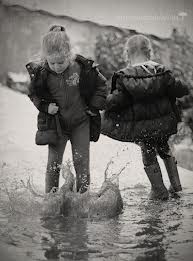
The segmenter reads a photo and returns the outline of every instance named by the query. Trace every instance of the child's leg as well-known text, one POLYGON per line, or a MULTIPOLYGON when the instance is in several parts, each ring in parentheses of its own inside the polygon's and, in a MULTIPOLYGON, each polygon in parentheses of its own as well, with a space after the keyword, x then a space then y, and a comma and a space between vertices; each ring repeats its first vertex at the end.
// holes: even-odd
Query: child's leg
POLYGON ((160 156, 163 160, 166 168, 171 185, 170 190, 176 192, 181 191, 182 189, 180 181, 179 174, 177 168, 177 163, 174 156, 173 158, 173 156, 168 144, 167 139, 164 140, 160 140, 157 144, 157 151, 160 156))
POLYGON ((169 146, 167 141, 169 140, 165 139, 167 140, 160 139, 158 142, 157 140, 156 147, 157 152, 162 159, 166 159, 171 157, 172 154, 169 146))
POLYGON ((140 142, 139 144, 141 149, 142 155, 142 160, 145 167, 152 165, 157 163, 157 160, 156 153, 154 145, 150 142, 140 142))
POLYGON ((64 151, 68 138, 69 137, 65 137, 63 138, 58 140, 58 141, 57 145, 48 145, 48 158, 46 174, 45 183, 45 192, 48 193, 50 192, 53 187, 57 187, 59 186, 59 182, 60 166, 62 162, 64 151))
POLYGON ((82 193, 86 191, 90 183, 90 178, 89 159, 90 139, 90 134, 89 119, 88 119, 82 123, 73 130, 71 136, 72 152, 74 165, 76 173, 77 189, 77 191, 79 191, 82 193))
POLYGON ((138 145, 140 145, 142 153, 142 157, 144 165, 145 166, 144 169, 147 175, 152 187, 151 191, 150 198, 155 199, 167 199, 168 197, 168 192, 163 182, 161 170, 159 164, 157 160, 155 148, 154 144, 150 142, 142 142, 138 145))

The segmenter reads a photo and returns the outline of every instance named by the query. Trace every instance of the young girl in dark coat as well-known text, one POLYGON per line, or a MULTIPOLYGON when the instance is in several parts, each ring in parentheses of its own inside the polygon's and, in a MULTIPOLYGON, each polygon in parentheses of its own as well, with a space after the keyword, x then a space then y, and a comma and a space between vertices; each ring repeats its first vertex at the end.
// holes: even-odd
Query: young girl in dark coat
POLYGON ((157 160, 156 153, 162 158, 165 164, 171 184, 170 188, 171 192, 177 192, 181 190, 181 186, 175 159, 172 154, 168 144, 169 137, 177 132, 177 123, 181 120, 175 103, 176 99, 188 94, 188 90, 181 82, 174 79, 171 72, 163 65, 150 60, 151 57, 152 47, 149 39, 142 35, 137 35, 128 39, 126 46, 126 50, 129 62, 128 66, 114 74, 112 80, 112 89, 107 98, 107 108, 104 115, 103 122, 102 133, 116 140, 127 142, 134 142, 140 145, 141 149, 144 168, 152 187, 151 191, 150 198, 163 199, 168 199, 168 192, 163 182, 161 170, 157 160))
POLYGON ((72 153, 74 165, 76 173, 77 186, 77 190, 82 193, 86 191, 90 183, 89 158, 89 152, 90 140, 98 141, 100 131, 100 118, 99 110, 104 108, 106 97, 106 86, 105 79, 95 66, 93 61, 85 58, 79 55, 73 56, 71 51, 70 42, 63 26, 52 26, 49 31, 44 35, 42 43, 42 49, 43 61, 37 64, 33 62, 29 63, 26 67, 30 74, 31 80, 29 91, 29 97, 39 111, 38 118, 38 131, 36 135, 36 143, 39 145, 48 145, 48 160, 46 173, 45 188, 46 192, 50 192, 53 187, 58 187, 59 183, 59 177, 62 160, 67 141, 70 140, 72 147, 72 153))

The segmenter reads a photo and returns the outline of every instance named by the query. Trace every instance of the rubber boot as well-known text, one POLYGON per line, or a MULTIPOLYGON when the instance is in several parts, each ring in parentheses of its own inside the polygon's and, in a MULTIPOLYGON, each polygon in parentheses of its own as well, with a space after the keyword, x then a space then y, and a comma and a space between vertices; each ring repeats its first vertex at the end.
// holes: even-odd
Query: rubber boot
POLYGON ((156 199, 167 200, 169 195, 169 194, 163 182, 162 175, 160 167, 158 163, 156 163, 156 164, 148 166, 147 166, 144 168, 147 175, 151 184, 152 188, 151 187, 150 199, 156 199))
POLYGON ((177 168, 177 164, 175 158, 171 156, 172 157, 170 157, 166 159, 164 159, 164 162, 168 175, 171 185, 170 190, 172 192, 178 192, 182 190, 181 184, 180 181, 179 174, 177 168))
POLYGON ((48 171, 46 172, 45 185, 45 192, 48 193, 49 193, 54 187, 56 191, 59 185, 59 179, 60 171, 58 170, 56 171, 48 172, 48 171))

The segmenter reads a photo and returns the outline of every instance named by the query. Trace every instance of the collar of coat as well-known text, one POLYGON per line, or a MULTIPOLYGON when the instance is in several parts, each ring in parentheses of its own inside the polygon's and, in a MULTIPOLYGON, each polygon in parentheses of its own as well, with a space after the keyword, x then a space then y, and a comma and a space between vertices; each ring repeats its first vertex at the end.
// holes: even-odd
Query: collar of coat
MULTIPOLYGON (((91 98, 94 94, 96 90, 97 82, 97 78, 101 75, 98 70, 97 65, 95 65, 93 60, 89 59, 86 58, 80 55, 76 55, 75 61, 79 63, 81 67, 80 76, 79 86, 81 98, 82 97, 88 106, 89 102, 90 103, 91 98)), ((31 79, 31 82, 30 87, 37 96, 41 96, 41 97, 45 95, 46 92, 48 97, 52 96, 51 95, 47 89, 47 74, 50 72, 46 69, 46 65, 44 61, 40 61, 36 62, 31 62, 26 65, 26 67, 31 79)), ((103 75, 101 79, 105 82, 103 75)))
MULTIPOLYGON (((33 61, 26 64, 26 68, 30 76, 31 80, 33 79, 37 72, 42 70, 45 69, 49 71, 50 71, 49 66, 48 68, 47 62, 46 62, 42 60, 37 60, 39 61, 33 61)), ((85 58, 84 56, 77 54, 75 58, 75 61, 79 63, 84 69, 85 72, 89 71, 92 67, 93 68, 97 69, 98 64, 95 64, 93 60, 91 59, 85 58)))

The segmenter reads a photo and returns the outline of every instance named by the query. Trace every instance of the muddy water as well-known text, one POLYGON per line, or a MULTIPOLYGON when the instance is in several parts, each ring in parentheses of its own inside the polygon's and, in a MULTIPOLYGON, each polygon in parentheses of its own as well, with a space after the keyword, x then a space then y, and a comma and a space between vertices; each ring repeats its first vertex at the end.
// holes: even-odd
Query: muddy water
MULTIPOLYGON (((2 261, 16 260, 20 261, 37 260, 124 260, 154 260, 192 260, 193 251, 193 172, 179 168, 183 189, 180 199, 170 199, 166 202, 156 202, 147 200, 150 186, 144 172, 139 149, 136 145, 117 142, 102 136, 99 142, 91 145, 91 168, 92 190, 96 190, 104 180, 104 172, 108 162, 113 158, 113 162, 109 168, 108 175, 111 176, 119 172, 121 168, 127 164, 126 168, 119 178, 119 184, 124 203, 123 213, 114 219, 106 220, 72 219, 65 219, 57 216, 44 218, 40 215, 43 204, 43 199, 29 190, 28 182, 29 178, 34 190, 39 194, 43 194, 44 188, 44 174, 47 154, 46 147, 39 147, 34 145, 34 139, 36 111, 26 97, 4 88, 0 88, 0 102, 1 106, 0 115, 1 126, 0 133, 0 148, 1 162, 0 173, 0 252, 2 261)), ((170 186, 162 163, 159 159, 163 174, 164 181, 167 186, 170 186)), ((64 157, 64 162, 72 157, 69 144, 64 157)), ((60 183, 64 182, 61 177, 60 183)))

